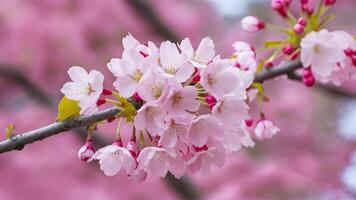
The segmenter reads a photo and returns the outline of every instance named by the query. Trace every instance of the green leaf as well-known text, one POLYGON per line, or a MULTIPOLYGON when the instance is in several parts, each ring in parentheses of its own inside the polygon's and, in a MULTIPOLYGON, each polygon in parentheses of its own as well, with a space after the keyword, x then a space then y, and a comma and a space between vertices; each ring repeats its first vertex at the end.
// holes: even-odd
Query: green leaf
POLYGON ((133 121, 133 119, 135 115, 136 110, 134 106, 128 101, 129 100, 123 97, 120 97, 118 98, 120 103, 121 103, 121 106, 123 109, 121 113, 123 116, 127 118, 127 122, 129 122, 133 121))
POLYGON ((264 88, 262 84, 258 82, 254 82, 252 85, 253 88, 257 89, 259 94, 263 95, 264 93, 264 88))
POLYGON ((58 105, 58 111, 56 120, 59 121, 63 121, 67 119, 75 118, 75 117, 79 116, 80 110, 79 103, 80 102, 69 99, 68 98, 64 96, 61 100, 58 105))
POLYGON ((8 124, 5 132, 6 139, 10 139, 13 135, 15 130, 15 126, 12 124, 8 124))
POLYGON ((264 44, 266 48, 274 48, 284 45, 286 42, 287 41, 266 41, 264 44))

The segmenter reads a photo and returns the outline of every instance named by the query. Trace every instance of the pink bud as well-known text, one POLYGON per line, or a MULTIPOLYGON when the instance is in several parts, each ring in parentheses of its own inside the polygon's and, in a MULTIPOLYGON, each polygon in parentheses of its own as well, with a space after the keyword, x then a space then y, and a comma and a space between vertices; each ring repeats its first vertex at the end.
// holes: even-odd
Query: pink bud
POLYGON ((272 60, 266 62, 266 67, 269 68, 273 68, 274 66, 274 64, 272 60))
POLYGON ((336 0, 324 0, 324 5, 327 6, 331 6, 335 4, 336 2, 336 0))
POLYGON ((303 72, 303 80, 304 84, 308 87, 312 87, 315 83, 315 79, 312 72, 310 66, 309 68, 305 68, 303 72))
POLYGON ((245 121, 246 126, 251 127, 253 124, 253 119, 251 118, 247 119, 245 121))
POLYGON ((211 95, 209 95, 205 97, 205 100, 208 104, 215 103, 218 101, 215 99, 216 98, 211 95))
POLYGON ((107 96, 105 95, 111 95, 112 93, 112 91, 110 89, 104 88, 101 95, 107 96))
POLYGON ((294 27, 294 31, 298 34, 302 34, 304 31, 304 26, 300 25, 301 24, 296 24, 294 27))
POLYGON ((120 147, 123 147, 123 144, 121 139, 115 141, 114 140, 113 145, 116 145, 120 147))
POLYGON ((299 51, 298 53, 294 54, 291 58, 291 60, 296 60, 298 57, 299 59, 300 53, 299 51))
POLYGON ((254 16, 248 16, 244 18, 243 18, 241 22, 242 28, 246 31, 251 32, 255 32, 264 28, 265 28, 265 23, 258 18, 254 16))
POLYGON ((92 140, 87 140, 87 141, 84 146, 81 147, 78 152, 78 159, 83 160, 81 161, 86 161, 90 159, 94 154, 95 152, 92 140))
POLYGON ((196 83, 199 82, 201 77, 200 76, 199 74, 198 74, 194 76, 192 80, 194 82, 192 83, 196 83))
POLYGON ((195 151, 198 152, 203 151, 207 151, 208 149, 207 145, 203 145, 205 146, 199 147, 193 146, 195 151))
POLYGON ((134 100, 137 101, 142 101, 142 99, 136 91, 133 95, 134 100))
POLYGON ((301 17, 301 18, 298 19, 297 23, 305 27, 307 24, 307 23, 306 19, 305 19, 301 17))
POLYGON ((355 53, 352 48, 347 48, 349 49, 345 49, 344 52, 346 56, 350 57, 355 54, 355 53))
POLYGON ((108 122, 106 123, 110 123, 113 122, 116 118, 117 117, 112 117, 110 119, 109 117, 106 121, 108 122))
POLYGON ((272 0, 271 3, 271 7, 275 10, 284 18, 288 17, 287 16, 286 6, 284 1, 282 0, 272 0))
POLYGON ((305 5, 308 4, 309 0, 301 0, 300 3, 301 1, 301 5, 305 5))
POLYGON ((96 103, 96 104, 98 107, 106 103, 106 100, 102 98, 99 98, 96 103))
POLYGON ((283 53, 286 55, 290 55, 294 52, 295 48, 293 45, 287 44, 289 45, 286 45, 283 49, 283 53))
POLYGON ((306 14, 311 15, 314 11, 314 9, 312 5, 308 3, 309 4, 302 5, 302 11, 308 13, 306 14))
POLYGON ((354 66, 355 68, 356 66, 356 55, 352 55, 351 57, 352 61, 352 63, 354 66))

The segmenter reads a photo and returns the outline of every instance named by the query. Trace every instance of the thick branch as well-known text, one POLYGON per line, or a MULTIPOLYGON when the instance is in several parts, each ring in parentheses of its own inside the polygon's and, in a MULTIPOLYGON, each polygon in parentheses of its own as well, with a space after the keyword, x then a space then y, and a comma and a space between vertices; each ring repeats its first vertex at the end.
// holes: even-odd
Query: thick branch
POLYGON ((297 69, 302 68, 302 63, 298 60, 294 61, 292 61, 290 62, 284 63, 274 68, 270 69, 266 69, 260 73, 256 75, 255 80, 255 82, 262 82, 269 79, 272 79, 281 75, 287 74, 291 72, 293 72, 297 69))
POLYGON ((19 150, 23 149, 26 144, 32 143, 54 135, 73 129, 80 127, 87 126, 93 123, 98 122, 115 116, 121 111, 117 108, 112 108, 107 110, 102 111, 89 116, 83 116, 61 122, 57 122, 47 126, 34 130, 21 134, 15 135, 9 139, 4 141, 0 142, 0 153, 10 151, 15 149, 19 150))

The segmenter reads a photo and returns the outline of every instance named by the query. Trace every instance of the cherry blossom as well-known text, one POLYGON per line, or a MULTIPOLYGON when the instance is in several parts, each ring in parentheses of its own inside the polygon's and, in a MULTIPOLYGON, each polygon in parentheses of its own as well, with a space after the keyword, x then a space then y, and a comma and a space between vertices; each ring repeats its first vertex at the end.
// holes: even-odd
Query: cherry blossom
POLYGON ((185 170, 185 162, 181 159, 178 158, 175 153, 165 148, 153 147, 145 147, 140 153, 138 159, 137 159, 140 167, 142 167, 145 171, 150 173, 158 177, 164 177, 167 173, 169 171, 177 178, 179 178, 184 174, 185 170))
POLYGON ((180 54, 178 49, 177 46, 169 41, 166 41, 161 44, 160 49, 160 65, 163 70, 168 77, 172 76, 176 78, 179 82, 184 82, 188 79, 189 79, 192 74, 194 71, 194 67, 189 63, 188 62, 188 58, 185 54, 180 54))
POLYGON ((103 86, 104 76, 99 72, 95 70, 91 70, 88 74, 83 68, 78 66, 74 66, 69 69, 68 73, 72 81, 73 82, 68 82, 63 85, 61 92, 68 98, 79 102, 79 106, 81 109, 81 114, 90 114, 96 111, 96 103, 100 96, 103 90, 103 86))
POLYGON ((113 176, 117 174, 118 172, 122 171, 128 174, 132 172, 136 166, 136 164, 135 160, 130 152, 130 151, 123 147, 120 147, 118 144, 114 143, 114 144, 104 147, 98 150, 88 161, 89 162, 93 160, 99 160, 100 168, 103 171, 105 175, 109 176, 113 176))
POLYGON ((201 41, 197 49, 195 51, 194 49, 189 39, 190 38, 185 38, 181 43, 179 47, 184 54, 188 56, 189 60, 195 67, 202 68, 206 66, 208 64, 213 60, 215 55, 214 44, 212 40, 208 37, 204 37, 201 41))
POLYGON ((276 134, 281 130, 275 126, 271 121, 266 120, 262 120, 258 122, 256 127, 255 130, 255 136, 259 139, 263 140, 264 139, 269 139, 274 135, 276 134))
POLYGON ((90 159, 94 154, 95 152, 93 144, 94 143, 90 140, 89 140, 79 149, 78 154, 78 159, 83 160, 81 161, 86 161, 90 159))
POLYGON ((221 167, 224 165, 225 161, 226 153, 223 147, 221 146, 206 147, 207 147, 201 149, 197 149, 197 151, 191 159, 189 159, 187 163, 189 172, 193 174, 199 172, 206 175, 210 173, 211 166, 221 167))
POLYGON ((155 135, 160 134, 166 129, 166 125, 164 121, 164 114, 162 109, 157 102, 151 102, 144 105, 138 110, 134 120, 134 124, 137 130, 142 131, 147 131, 153 136, 157 136, 155 135))
POLYGON ((306 35, 301 42, 301 60, 305 68, 311 67, 312 71, 317 78, 328 79, 332 72, 336 64, 343 61, 346 57, 344 50, 348 48, 353 40, 351 36, 344 32, 330 32, 325 29, 318 32, 312 32, 306 35))
POLYGON ((223 126, 219 120, 210 115, 201 115, 193 121, 191 123, 189 126, 188 131, 188 140, 194 145, 198 147, 204 146, 210 137, 210 139, 218 140, 222 140, 223 136, 224 129, 223 126))
POLYGON ((264 28, 265 28, 265 23, 256 17, 254 16, 248 16, 244 18, 243 18, 241 22, 242 28, 246 31, 251 32, 255 32, 264 28))
POLYGON ((236 95, 240 95, 242 99, 246 98, 246 89, 252 84, 253 78, 253 74, 249 72, 243 71, 235 67, 232 67, 228 61, 223 60, 218 62, 214 62, 205 68, 202 69, 201 74, 201 80, 200 82, 204 89, 213 95, 216 99, 220 99, 224 96, 230 93, 235 93, 236 95))
POLYGON ((129 97, 133 95, 136 91, 140 81, 146 70, 144 63, 143 57, 139 53, 139 52, 133 49, 123 51, 123 58, 121 59, 116 58, 111 60, 107 66, 110 71, 118 78, 113 84, 115 87, 123 97, 129 97))

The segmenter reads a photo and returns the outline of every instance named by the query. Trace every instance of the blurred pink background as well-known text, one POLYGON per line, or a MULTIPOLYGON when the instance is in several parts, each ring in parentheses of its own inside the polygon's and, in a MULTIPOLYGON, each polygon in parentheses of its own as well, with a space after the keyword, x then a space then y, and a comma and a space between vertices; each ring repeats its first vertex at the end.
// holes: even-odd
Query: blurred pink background
MULTIPOLYGON (((232 53, 232 41, 241 40, 250 42, 258 47, 266 36, 271 37, 268 33, 249 34, 241 30, 239 22, 244 15, 256 15, 262 18, 281 23, 274 12, 270 9, 268 0, 153 0, 146 1, 112 0, 101 1, 94 0, 0 0, 0 122, 0 140, 4 139, 5 127, 10 123, 15 124, 17 134, 55 122, 56 110, 40 98, 34 98, 34 91, 27 92, 10 74, 6 74, 3 69, 9 69, 18 71, 41 88, 53 102, 57 103, 61 96, 59 89, 68 79, 66 71, 71 65, 80 65, 88 70, 95 69, 102 71, 106 76, 105 87, 110 87, 114 78, 105 67, 110 58, 121 56, 121 38, 129 32, 145 44, 148 40, 159 42, 168 38, 180 40, 188 36, 196 45, 204 36, 209 36, 214 40, 217 52, 223 56, 227 56, 232 53), (167 30, 155 27, 151 17, 152 12, 167 30), (139 7, 143 3, 148 7, 139 7)), ((272 101, 264 106, 265 112, 282 130, 280 134, 267 142, 258 142, 254 149, 244 149, 230 156, 225 166, 220 169, 215 169, 211 175, 188 177, 201 194, 203 199, 212 200, 282 200, 289 199, 332 200, 336 199, 347 200, 356 199, 356 153, 352 156, 356 146, 356 100, 334 96, 316 89, 308 89, 301 83, 283 80, 267 81, 267 93, 272 101)), ((38 200, 53 199, 119 200, 183 199, 164 180, 150 177, 144 183, 135 184, 123 176, 107 177, 101 172, 97 164, 85 164, 77 159, 77 152, 84 141, 75 133, 64 133, 25 147, 21 152, 15 151, 0 155, 0 200, 34 199, 38 200)), ((331 25, 331 30, 343 29, 356 34, 355 17, 356 0, 339 0, 334 10, 340 16, 331 25)), ((113 134, 115 123, 98 128, 100 133, 107 137, 113 134)), ((342 86, 356 93, 355 83, 350 82, 342 86)))

